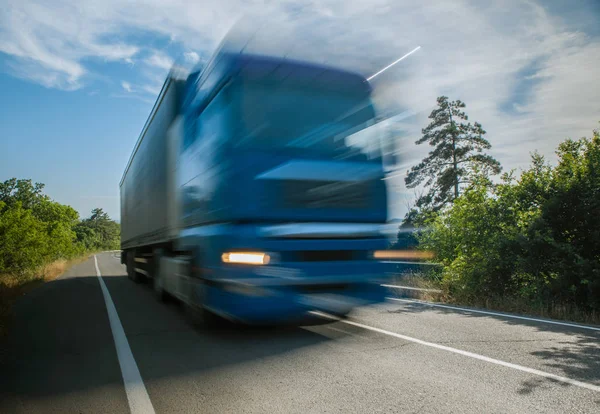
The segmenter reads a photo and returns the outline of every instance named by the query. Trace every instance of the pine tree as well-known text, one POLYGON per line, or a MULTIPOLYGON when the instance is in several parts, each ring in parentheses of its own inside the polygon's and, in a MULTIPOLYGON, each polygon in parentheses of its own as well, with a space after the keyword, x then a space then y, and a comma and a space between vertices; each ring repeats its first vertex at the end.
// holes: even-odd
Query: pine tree
POLYGON ((407 173, 405 181, 408 188, 414 188, 423 184, 428 190, 425 194, 418 198, 415 204, 417 208, 436 211, 459 197, 461 188, 471 182, 474 169, 487 175, 494 175, 501 172, 500 163, 492 157, 482 152, 491 148, 491 144, 482 136, 486 134, 481 124, 468 122, 468 117, 463 110, 465 104, 459 100, 450 102, 446 96, 442 96, 437 99, 438 107, 432 111, 428 118, 432 120, 429 125, 422 130, 423 136, 415 143, 419 145, 426 142, 434 148, 418 165, 412 167, 407 173))

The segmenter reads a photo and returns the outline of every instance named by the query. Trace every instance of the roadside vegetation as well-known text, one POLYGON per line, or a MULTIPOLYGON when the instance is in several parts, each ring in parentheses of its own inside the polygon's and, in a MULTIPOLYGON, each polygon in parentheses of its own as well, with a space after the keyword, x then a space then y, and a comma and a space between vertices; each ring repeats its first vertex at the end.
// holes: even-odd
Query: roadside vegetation
POLYGON ((115 249, 119 249, 120 226, 99 208, 93 209, 90 218, 80 219, 78 214, 72 207, 55 202, 42 192, 45 185, 26 179, 11 178, 0 184, 0 336, 6 329, 6 322, 11 306, 15 299, 36 284, 59 277, 74 262, 94 251, 115 249))
POLYGON ((436 255, 436 261, 442 265, 439 270, 412 282, 442 289, 441 299, 450 302, 600 324, 600 131, 594 130, 592 138, 566 139, 556 149, 558 161, 554 166, 538 153, 531 154, 531 165, 518 175, 516 171, 505 172, 495 183, 491 177, 500 172, 499 164, 481 151, 491 147, 487 141, 472 141, 484 130, 468 125, 466 116, 456 116, 458 104, 439 98, 439 107, 430 114, 431 121, 419 143, 428 141, 434 148, 423 162, 407 173, 406 182, 409 188, 421 184, 429 191, 423 196, 419 197, 401 225, 401 232, 414 227, 419 248, 433 251, 436 255))

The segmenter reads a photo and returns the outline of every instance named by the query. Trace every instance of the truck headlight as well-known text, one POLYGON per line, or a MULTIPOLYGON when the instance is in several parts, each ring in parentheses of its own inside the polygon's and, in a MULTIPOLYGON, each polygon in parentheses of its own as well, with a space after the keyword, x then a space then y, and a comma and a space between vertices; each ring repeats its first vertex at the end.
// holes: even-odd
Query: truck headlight
POLYGON ((221 258, 223 263, 241 264, 258 265, 265 265, 270 263, 271 259, 270 255, 266 253, 262 252, 227 252, 222 254, 221 258))

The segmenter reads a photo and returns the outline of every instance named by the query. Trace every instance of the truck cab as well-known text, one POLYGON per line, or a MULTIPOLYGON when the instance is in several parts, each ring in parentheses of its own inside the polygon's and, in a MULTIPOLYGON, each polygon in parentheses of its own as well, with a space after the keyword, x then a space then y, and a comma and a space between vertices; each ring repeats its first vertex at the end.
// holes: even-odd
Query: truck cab
MULTIPOLYGON (((140 272, 152 280, 159 299, 167 294, 180 299, 197 319, 208 320, 215 316, 246 323, 281 323, 305 319, 313 311, 344 316, 357 306, 384 301, 386 272, 385 253, 390 243, 381 230, 387 219, 387 195, 381 149, 370 85, 362 76, 345 70, 275 57, 220 52, 203 68, 192 71, 186 79, 168 78, 137 144, 121 183, 124 261, 134 280, 140 272)), ((410 268, 414 263, 406 262, 400 266, 410 268)))
POLYGON ((371 87, 360 75, 331 68, 258 56, 223 56, 193 81, 188 78, 185 101, 187 106, 183 119, 183 136, 177 180, 180 196, 182 229, 177 244, 179 251, 191 251, 198 278, 203 280, 202 303, 214 312, 226 317, 251 322, 276 318, 289 319, 311 309, 346 314, 356 305, 383 301, 384 290, 379 283, 384 277, 384 268, 373 256, 373 252, 385 249, 389 243, 380 231, 387 218, 387 203, 382 160, 376 135, 364 133, 375 122, 375 110, 370 99, 371 87))

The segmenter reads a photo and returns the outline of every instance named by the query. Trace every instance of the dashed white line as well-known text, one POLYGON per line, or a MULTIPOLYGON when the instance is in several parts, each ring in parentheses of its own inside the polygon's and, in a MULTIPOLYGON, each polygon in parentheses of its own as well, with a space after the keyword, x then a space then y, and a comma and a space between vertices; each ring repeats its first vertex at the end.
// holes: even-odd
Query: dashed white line
POLYGON ((489 315, 494 316, 531 321, 549 324, 585 329, 600 332, 600 328, 586 325, 575 324, 551 320, 533 318, 529 317, 508 314, 488 311, 465 308, 416 300, 396 298, 389 297, 386 299, 403 302, 413 303, 422 305, 462 311, 489 315))
POLYGON ((407 341, 419 344, 425 346, 438 349, 487 362, 535 375, 551 379, 560 382, 591 390, 596 392, 600 392, 600 386, 572 379, 519 365, 488 357, 478 354, 426 341, 371 326, 348 320, 341 320, 335 317, 319 312, 312 312, 320 316, 364 329, 394 337, 407 341))
POLYGON ((100 272, 96 255, 94 257, 95 267, 105 302, 115 345, 123 379, 126 393, 131 413, 135 414, 139 413, 141 414, 146 413, 151 414, 155 412, 142 379, 117 312, 109 292, 103 280, 100 272))

